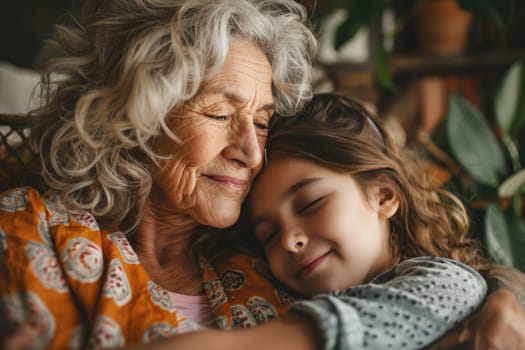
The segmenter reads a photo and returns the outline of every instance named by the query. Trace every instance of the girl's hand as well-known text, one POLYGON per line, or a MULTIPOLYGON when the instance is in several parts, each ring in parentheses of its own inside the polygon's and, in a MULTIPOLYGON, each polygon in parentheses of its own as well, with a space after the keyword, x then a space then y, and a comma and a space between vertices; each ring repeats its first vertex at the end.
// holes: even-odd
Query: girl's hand
POLYGON ((451 349, 484 350, 525 350, 525 311, 517 301, 514 295, 508 290, 500 287, 490 294, 481 308, 463 322, 463 326, 458 327, 433 344, 426 350, 451 349))

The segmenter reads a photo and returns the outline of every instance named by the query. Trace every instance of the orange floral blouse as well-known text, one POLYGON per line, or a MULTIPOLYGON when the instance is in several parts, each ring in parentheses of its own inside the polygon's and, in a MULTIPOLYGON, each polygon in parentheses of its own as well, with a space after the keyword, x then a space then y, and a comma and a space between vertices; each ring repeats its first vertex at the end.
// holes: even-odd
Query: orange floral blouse
MULTIPOLYGON (((105 348, 147 342, 176 333, 189 321, 175 309, 168 292, 153 282, 141 266, 137 256, 124 234, 100 229, 92 215, 85 211, 69 211, 51 196, 41 196, 36 190, 29 187, 23 187, 4 192, 0 197, 0 255, 4 255, 9 273, 8 283, 3 286, 1 293, 8 312, 8 317, 15 321, 27 320, 38 329, 40 335, 38 348, 105 348)), ((290 297, 274 288, 271 283, 255 270, 255 259, 245 255, 236 255, 213 267, 201 257, 201 265, 204 285, 218 327, 226 329, 252 326, 272 319, 286 312, 290 297)))

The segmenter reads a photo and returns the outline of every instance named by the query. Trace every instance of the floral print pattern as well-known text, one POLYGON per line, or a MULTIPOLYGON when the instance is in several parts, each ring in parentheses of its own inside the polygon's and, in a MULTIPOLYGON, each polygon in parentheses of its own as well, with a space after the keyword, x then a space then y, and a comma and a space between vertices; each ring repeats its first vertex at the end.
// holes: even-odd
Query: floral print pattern
POLYGON ((83 282, 92 282, 99 279, 103 270, 103 261, 102 252, 99 246, 87 239, 82 237, 70 239, 62 254, 62 257, 70 276, 83 282))
POLYGON ((103 287, 103 295, 107 297, 112 298, 118 306, 122 306, 126 304, 131 298, 131 288, 123 267, 120 261, 116 259, 111 261, 109 267, 109 271, 106 277, 106 280, 103 287))
MULTIPOLYGON (((19 188, 0 195, 0 252, 4 252, 7 262, 19 281, 8 286, 1 296, 9 307, 8 317, 19 321, 28 317, 37 327, 41 336, 37 348, 68 348, 75 349, 87 345, 92 348, 102 348, 142 343, 199 327, 195 322, 187 319, 177 311, 168 292, 152 281, 142 267, 134 250, 123 233, 101 230, 93 216, 89 213, 68 211, 60 203, 56 196, 50 195, 43 196, 32 188, 19 188), (18 287, 23 282, 28 302, 23 304, 18 287)), ((223 328, 251 327, 286 312, 288 305, 281 303, 277 290, 254 268, 254 259, 246 255, 238 255, 211 264, 203 257, 199 257, 205 291, 208 297, 217 326, 223 328)))

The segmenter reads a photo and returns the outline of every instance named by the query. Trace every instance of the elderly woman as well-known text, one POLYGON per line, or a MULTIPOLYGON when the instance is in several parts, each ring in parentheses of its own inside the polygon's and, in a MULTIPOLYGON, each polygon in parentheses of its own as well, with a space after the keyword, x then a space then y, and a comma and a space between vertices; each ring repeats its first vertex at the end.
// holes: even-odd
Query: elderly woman
MULTIPOLYGON (((221 260, 209 260, 225 246, 228 228, 237 221, 242 203, 261 164, 268 123, 273 113, 293 115, 310 96, 310 69, 317 42, 305 23, 305 8, 290 0, 87 0, 82 15, 69 26, 58 27, 50 46, 54 54, 44 80, 44 106, 36 112, 42 122, 32 133, 42 160, 42 173, 47 191, 45 195, 30 187, 14 189, 0 196, 0 250, 9 270, 8 284, 1 286, 9 320, 26 321, 38 332, 35 348, 115 347, 141 343, 203 327, 233 328, 254 326, 285 313, 288 299, 252 268, 253 257, 238 254, 221 260)), ((305 320, 287 328, 299 348, 314 346, 319 338, 311 321, 305 320)), ((503 330, 494 333, 500 340, 511 327, 503 321, 503 330)), ((494 311, 477 314, 484 319, 490 318, 494 311)), ((512 310, 512 297, 502 310, 512 310)))
POLYGON ((4 194, 0 201, 0 236, 12 281, 22 281, 27 291, 25 304, 15 290, 18 283, 11 283, 5 300, 12 319, 27 317, 37 327, 39 347, 59 348, 80 347, 106 347, 141 342, 199 327, 248 325, 254 318, 245 318, 246 307, 232 313, 217 306, 231 301, 221 299, 220 288, 232 288, 238 275, 231 275, 231 284, 219 279, 203 260, 200 265, 188 253, 196 235, 205 234, 205 227, 224 228, 236 223, 242 203, 260 166, 269 120, 275 111, 291 114, 311 95, 309 84, 312 58, 316 47, 315 38, 304 22, 306 15, 303 7, 291 0, 191 0, 187 1, 129 0, 87 2, 79 21, 68 27, 58 27, 50 48, 57 54, 49 64, 47 104, 37 112, 43 123, 33 134, 43 162, 43 177, 50 193, 47 197, 30 188, 15 189, 4 194), (28 314, 24 315, 24 304, 29 308, 28 314))

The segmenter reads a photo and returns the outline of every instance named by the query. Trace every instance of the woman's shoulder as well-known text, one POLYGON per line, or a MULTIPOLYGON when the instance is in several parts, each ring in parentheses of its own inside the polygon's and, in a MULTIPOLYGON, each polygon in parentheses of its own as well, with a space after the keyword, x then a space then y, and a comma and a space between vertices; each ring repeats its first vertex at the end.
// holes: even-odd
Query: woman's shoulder
POLYGON ((43 256, 55 259, 62 260, 67 273, 74 276, 76 280, 82 281, 86 278, 91 281, 101 276, 104 269, 104 258, 121 260, 129 264, 139 264, 138 259, 127 238, 122 232, 111 232, 100 228, 94 216, 86 210, 74 210, 66 208, 55 194, 49 193, 43 194, 30 187, 21 187, 3 192, 0 196, 0 247, 7 249, 14 254, 22 251, 32 262, 40 260, 43 256), (89 264, 89 272, 84 270, 89 264))
POLYGON ((0 196, 0 236, 12 241, 14 238, 22 246, 40 244, 55 250, 61 245, 65 249, 81 246, 93 246, 102 247, 110 244, 110 237, 105 237, 104 231, 100 229, 96 219, 92 214, 85 210, 73 210, 65 207, 54 193, 41 193, 33 187, 20 187, 5 191, 0 196))
POLYGON ((39 191, 32 187, 27 186, 25 187, 18 187, 6 190, 0 193, 0 210, 5 211, 11 212, 27 210, 29 206, 35 203, 42 203, 42 196, 39 191))
POLYGON ((25 217, 30 222, 41 225, 44 220, 49 228, 58 225, 67 226, 83 226, 94 231, 100 230, 94 216, 88 210, 77 210, 68 208, 62 204, 58 195, 52 192, 41 193, 37 189, 28 186, 10 189, 5 191, 0 194, 0 212, 25 217), (39 218, 37 220, 29 219, 33 217, 39 218))

